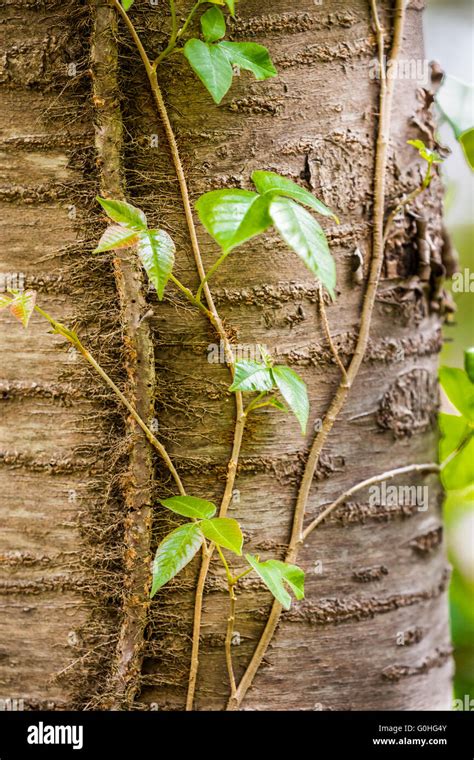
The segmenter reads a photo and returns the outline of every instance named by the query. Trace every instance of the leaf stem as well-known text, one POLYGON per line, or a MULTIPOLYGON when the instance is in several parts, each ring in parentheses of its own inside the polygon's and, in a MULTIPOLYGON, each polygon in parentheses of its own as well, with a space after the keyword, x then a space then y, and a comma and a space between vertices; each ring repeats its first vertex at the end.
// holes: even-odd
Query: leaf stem
POLYGON ((183 36, 187 29, 191 21, 199 7, 206 0, 198 0, 192 8, 185 21, 182 28, 178 31, 177 36, 178 41, 183 36))
POLYGON ((432 178, 431 170, 432 164, 430 161, 425 175, 421 184, 402 199, 390 213, 385 224, 383 240, 385 245, 386 242, 394 221, 399 212, 406 206, 412 202, 417 197, 428 188, 432 178))
POLYGON ((253 571, 253 567, 248 568, 233 579, 235 586, 238 582, 238 581, 245 577, 253 571))
POLYGON ((181 495, 185 495, 185 490, 181 480, 164 446, 155 436, 126 397, 114 382, 107 374, 81 342, 76 333, 55 320, 46 312, 35 304, 35 310, 50 323, 53 328, 54 332, 60 334, 70 342, 81 354, 116 395, 145 434, 148 440, 161 456, 169 470, 176 484, 181 495))
POLYGON ((152 67, 155 71, 161 62, 169 55, 175 51, 177 43, 185 32, 197 9, 202 4, 203 0, 199 0, 191 10, 182 28, 178 30, 177 27, 176 13, 174 0, 170 0, 170 7, 172 18, 172 30, 169 43, 153 62, 152 67))
POLYGON ((207 273, 205 277, 201 282, 197 291, 196 298, 198 301, 200 300, 203 288, 207 283, 212 276, 226 259, 231 251, 227 251, 223 253, 211 267, 207 273))
POLYGON ((225 569, 228 583, 229 587, 234 586, 234 579, 224 555, 219 545, 215 545, 217 550, 220 558, 225 569))
POLYGON ((259 405, 259 401, 265 396, 267 392, 263 391, 258 394, 254 399, 250 401, 245 409, 245 413, 246 417, 252 410, 264 405, 259 405))
POLYGON ((213 317, 209 311, 203 303, 197 299, 189 288, 186 286, 177 278, 171 273, 169 278, 195 307, 197 307, 209 318, 213 317))
MULTIPOLYGON (((372 317, 383 260, 384 213, 387 154, 390 130, 391 107, 395 78, 387 78, 384 59, 384 33, 379 21, 376 0, 370 0, 376 31, 378 55, 381 75, 379 98, 379 119, 375 152, 372 254, 368 280, 363 302, 359 333, 354 353, 345 377, 341 382, 325 416, 322 427, 313 440, 299 489, 293 520, 291 536, 285 560, 294 564, 301 543, 305 511, 314 475, 322 450, 344 404, 362 363, 368 343, 372 317)), ((249 664, 238 686, 236 693, 230 697, 227 710, 237 710, 251 685, 276 630, 283 608, 276 600, 272 606, 266 625, 249 664)), ((405 0, 396 0, 390 63, 397 59, 400 50, 405 14, 405 0)))

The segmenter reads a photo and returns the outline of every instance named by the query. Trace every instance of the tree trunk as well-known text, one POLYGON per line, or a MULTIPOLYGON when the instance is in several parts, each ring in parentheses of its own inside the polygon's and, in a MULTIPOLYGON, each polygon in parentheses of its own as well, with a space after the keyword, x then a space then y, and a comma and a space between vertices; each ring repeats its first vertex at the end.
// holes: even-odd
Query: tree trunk
MULTIPOLYGON (((25 285, 37 290, 40 304, 57 318, 77 327, 82 339, 118 383, 149 406, 143 381, 156 371, 154 423, 189 493, 220 503, 231 448, 235 410, 219 339, 205 319, 169 286, 160 304, 149 291, 137 310, 126 306, 137 283, 126 262, 91 253, 104 226, 93 199, 100 186, 111 195, 123 186, 126 197, 171 234, 177 245, 176 276, 196 290, 198 281, 169 148, 140 61, 123 25, 119 23, 117 71, 113 14, 106 2, 33 4, 12 0, 2 10, 6 52, 2 74, 4 177, 1 202, 8 214, 1 270, 25 275, 25 285), (102 139, 121 117, 113 157, 102 139), (134 331, 141 313, 154 345, 155 367, 145 334, 134 331), (122 179, 109 179, 118 162, 122 179)), ((140 438, 102 384, 36 314, 27 333, 1 313, 2 411, 0 490, 2 496, 0 694, 23 699, 31 708, 104 707, 181 710, 185 705, 198 559, 146 605, 149 551, 174 524, 158 502, 177 488, 157 460, 152 492, 153 525, 149 528, 150 482, 140 438)), ((230 26, 231 39, 267 45, 279 77, 257 83, 243 71, 220 106, 215 106, 180 56, 158 69, 193 200, 207 190, 227 186, 251 188, 250 174, 257 169, 273 170, 307 187, 339 215, 340 225, 322 221, 338 266, 337 299, 325 306, 334 343, 346 366, 356 345, 363 289, 352 272, 358 248, 366 277, 371 254, 379 81, 370 76, 377 45, 367 0, 343 0, 336 4, 275 0, 268 14, 257 0, 247 0, 230 26)), ((306 572, 306 597, 283 615, 242 710, 449 709, 452 670, 446 600, 448 569, 441 536, 440 488, 435 475, 397 479, 398 486, 428 486, 429 505, 375 503, 366 489, 344 504, 310 535, 297 559, 306 572)), ((366 478, 408 464, 436 460, 437 354, 441 345, 439 271, 442 254, 441 188, 437 178, 415 208, 427 220, 427 229, 406 212, 389 239, 367 349, 360 372, 320 458, 308 503, 307 523, 342 492, 366 478), (430 241, 433 276, 421 278, 420 251, 430 241)), ((305 439, 292 416, 262 409, 248 421, 230 514, 240 520, 249 552, 284 559, 295 502, 310 443, 341 380, 320 316, 317 281, 273 233, 256 238, 234 252, 211 281, 211 290, 232 342, 251 349, 263 343, 279 362, 293 366, 308 384, 312 421, 305 439)), ((420 166, 406 140, 433 134, 427 96, 412 79, 395 82, 387 179, 386 211, 419 183, 420 166)), ((196 709, 224 709, 229 693, 224 648, 228 600, 219 558, 213 558, 205 589, 196 709)), ((254 651, 270 609, 270 595, 254 576, 246 577, 238 594, 233 654, 238 682, 254 651)), ((137 1, 130 13, 151 55, 165 40, 170 21, 163 8, 137 1)), ((412 0, 407 10, 401 59, 423 62, 421 2, 412 0)), ((200 226, 198 231, 207 269, 218 257, 218 248, 200 226)), ((388 40, 393 18, 391 2, 380 3, 388 40)))

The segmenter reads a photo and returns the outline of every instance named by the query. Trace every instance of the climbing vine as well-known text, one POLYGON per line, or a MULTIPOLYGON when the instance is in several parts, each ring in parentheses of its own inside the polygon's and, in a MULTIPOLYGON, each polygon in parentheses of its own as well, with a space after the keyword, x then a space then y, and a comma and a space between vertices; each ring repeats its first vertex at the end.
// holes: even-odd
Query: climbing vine
POLYGON ((199 281, 196 293, 174 275, 175 244, 171 236, 162 228, 150 228, 144 211, 118 197, 97 197, 109 223, 95 249, 96 253, 133 248, 161 302, 168 287, 176 287, 200 314, 207 318, 222 341, 230 376, 228 391, 235 396, 235 426, 223 497, 219 506, 197 494, 187 494, 170 454, 136 409, 83 344, 76 332, 54 319, 37 304, 35 291, 11 291, 9 296, 0 296, 0 309, 7 308, 26 328, 34 310, 49 322, 53 332, 72 344, 116 395, 167 466, 173 478, 177 494, 160 502, 163 507, 187 520, 161 540, 153 562, 150 594, 152 598, 201 551, 202 561, 196 588, 187 709, 192 709, 198 673, 203 591, 212 555, 216 551, 224 568, 229 598, 225 651, 230 688, 229 710, 238 709, 252 683, 276 629, 282 610, 304 597, 304 571, 296 564, 301 544, 328 515, 354 493, 374 483, 409 473, 442 472, 447 484, 470 453, 474 429, 473 392, 465 403, 462 388, 473 385, 472 352, 466 360, 466 373, 453 375, 454 370, 443 369, 441 380, 462 418, 442 417, 441 466, 434 463, 409 465, 385 472, 351 487, 305 526, 306 507, 314 474, 324 445, 342 409, 364 359, 387 237, 395 218, 431 184, 434 165, 442 159, 419 140, 409 141, 427 164, 421 183, 397 202, 387 216, 385 206, 385 181, 394 79, 385 76, 387 69, 398 56, 405 14, 403 0, 396 0, 390 56, 385 60, 385 36, 374 0, 370 0, 381 72, 378 129, 375 166, 372 252, 366 283, 356 346, 350 363, 345 367, 333 344, 323 296, 323 287, 334 301, 336 297, 336 268, 325 233, 314 214, 340 222, 333 211, 303 187, 276 173, 262 169, 252 173, 253 191, 227 187, 208 191, 197 200, 194 208, 203 226, 220 248, 221 253, 207 273, 204 268, 185 173, 156 72, 163 60, 180 55, 184 57, 215 103, 219 103, 231 86, 234 74, 242 68, 260 81, 278 75, 267 49, 254 43, 227 42, 224 9, 235 14, 235 0, 197 0, 179 27, 174 0, 170 0, 171 29, 168 43, 153 59, 148 56, 129 14, 134 0, 109 0, 128 29, 140 55, 167 138, 180 190, 199 281), (227 516, 238 467, 241 446, 248 417, 259 408, 270 407, 277 413, 292 412, 304 435, 310 414, 306 384, 292 368, 275 363, 271 355, 261 346, 258 360, 236 360, 230 339, 213 300, 210 285, 213 275, 239 245, 273 228, 291 251, 297 255, 320 283, 319 302, 325 333, 342 376, 339 386, 310 447, 297 496, 291 534, 284 561, 245 553, 246 569, 236 575, 229 556, 242 556, 244 539, 240 522, 227 516), (235 588, 250 573, 255 574, 275 598, 266 625, 242 679, 237 683, 232 662, 231 647, 237 613, 235 588), (188 36, 190 24, 203 5, 207 6, 200 18, 200 38, 188 36))

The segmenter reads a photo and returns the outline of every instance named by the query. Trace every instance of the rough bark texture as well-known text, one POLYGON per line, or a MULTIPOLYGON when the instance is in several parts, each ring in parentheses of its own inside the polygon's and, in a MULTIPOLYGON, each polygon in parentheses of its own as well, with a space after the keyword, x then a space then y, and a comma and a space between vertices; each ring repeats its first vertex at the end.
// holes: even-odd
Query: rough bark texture
MULTIPOLYGON (((36 317, 28 334, 2 315, 2 419, 0 489, 2 496, 0 660, 0 695, 23 697, 32 707, 100 704, 117 676, 117 637, 127 622, 131 564, 122 558, 130 510, 119 485, 129 483, 129 436, 113 400, 36 317)), ((339 214, 341 226, 324 223, 338 267, 338 299, 326 306, 334 340, 344 362, 350 358, 358 326, 361 291, 350 272, 356 247, 369 259, 378 84, 368 76, 376 45, 366 0, 345 0, 335 4, 276 0, 267 14, 257 0, 246 0, 230 28, 232 39, 265 43, 279 71, 278 78, 259 84, 243 73, 217 108, 179 57, 164 65, 160 75, 193 196, 222 185, 249 187, 253 169, 272 169, 305 185, 339 214)), ((243 709, 448 709, 451 666, 446 597, 448 571, 440 535, 440 489, 435 477, 402 483, 429 484, 429 508, 371 506, 367 494, 344 506, 310 536, 298 559, 307 573, 306 598, 285 614, 243 709)), ((90 255, 100 225, 85 219, 97 188, 87 59, 89 26, 87 10, 79 4, 11 2, 2 10, 7 52, 2 73, 5 172, 1 203, 10 214, 1 270, 24 273, 47 309, 60 319, 79 322, 81 336, 126 388, 127 346, 123 341, 123 311, 118 311, 112 261, 90 255), (77 77, 64 74, 69 61, 79 62, 77 77), (71 204, 78 210, 74 224, 67 216, 71 204)), ((436 282, 423 286, 417 279, 420 243, 415 222, 407 216, 390 238, 367 354, 357 381, 320 461, 308 509, 308 519, 355 482, 396 466, 435 459, 436 365, 441 341, 436 282)), ((160 438, 165 442, 190 493, 220 501, 232 439, 234 407, 226 365, 207 361, 217 339, 205 319, 169 288, 162 304, 148 292, 156 366, 155 399, 160 438)), ((232 254, 211 283, 218 308, 236 344, 263 345, 303 375, 309 390, 313 424, 322 418, 340 379, 318 316, 318 291, 313 277, 273 235, 258 238, 232 254)), ((262 409, 248 423, 230 516, 240 519, 251 552, 282 557, 288 541, 296 492, 312 430, 304 440, 293 417, 262 409)), ((119 43, 124 144, 122 159, 128 197, 171 234, 177 243, 177 276, 195 289, 196 274, 170 154, 136 53, 122 28, 119 43)), ((150 609, 136 708, 183 709, 187 681, 197 561, 157 596, 150 609)), ((216 558, 207 581, 196 708, 222 709, 229 694, 223 647, 227 608, 225 580, 216 558)), ((423 96, 409 80, 396 84, 391 140, 388 204, 419 181, 406 140, 432 128, 423 96)), ((238 595, 234 663, 238 680, 252 653, 270 607, 269 593, 250 575, 238 595)), ((160 9, 138 2, 132 13, 151 53, 164 42, 169 20, 160 9)), ((423 200, 435 271, 442 254, 439 183, 423 200)), ((173 483, 157 462, 152 538, 153 546, 171 525, 156 499, 174 492, 173 483)), ((409 6, 402 57, 423 58, 419 2, 409 6)), ((218 250, 201 228, 199 232, 207 267, 215 260, 218 250)), ((390 3, 383 2, 384 22, 390 26, 390 3)))

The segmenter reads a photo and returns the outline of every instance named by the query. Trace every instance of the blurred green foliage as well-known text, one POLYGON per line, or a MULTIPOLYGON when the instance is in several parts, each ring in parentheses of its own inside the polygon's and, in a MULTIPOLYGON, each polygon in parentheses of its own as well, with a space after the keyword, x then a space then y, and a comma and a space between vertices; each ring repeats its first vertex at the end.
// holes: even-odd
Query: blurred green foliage
MULTIPOLYGON (((450 558, 453 568, 450 592, 451 627, 456 669, 454 686, 455 698, 462 700, 464 705, 474 697, 474 549, 473 541, 474 511, 474 483, 471 489, 447 491, 444 507, 444 514, 450 558), (461 559, 467 555, 472 560, 463 563, 461 559)), ((453 243, 459 254, 459 270, 463 276, 464 288, 460 290, 455 287, 452 291, 457 307, 454 321, 445 327, 445 344, 442 355, 443 364, 462 367, 465 348, 474 345, 473 315, 474 295, 474 224, 458 225, 450 230, 453 243)))

